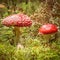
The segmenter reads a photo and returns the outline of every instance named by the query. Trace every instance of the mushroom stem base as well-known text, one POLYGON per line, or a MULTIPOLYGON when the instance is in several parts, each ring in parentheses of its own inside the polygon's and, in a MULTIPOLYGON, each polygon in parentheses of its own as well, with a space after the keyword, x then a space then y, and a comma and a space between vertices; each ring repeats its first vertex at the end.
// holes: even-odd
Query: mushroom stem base
POLYGON ((43 35, 43 37, 44 43, 48 45, 50 42, 51 35, 50 34, 48 35, 43 35))

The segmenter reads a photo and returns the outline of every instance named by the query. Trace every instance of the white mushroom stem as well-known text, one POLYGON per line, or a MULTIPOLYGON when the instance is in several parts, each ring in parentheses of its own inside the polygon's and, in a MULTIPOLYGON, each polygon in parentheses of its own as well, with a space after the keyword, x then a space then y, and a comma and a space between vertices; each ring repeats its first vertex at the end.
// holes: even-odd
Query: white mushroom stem
POLYGON ((20 28, 18 27, 14 27, 14 30, 13 31, 15 35, 14 45, 17 45, 20 41, 19 42, 21 31, 20 33, 20 28))

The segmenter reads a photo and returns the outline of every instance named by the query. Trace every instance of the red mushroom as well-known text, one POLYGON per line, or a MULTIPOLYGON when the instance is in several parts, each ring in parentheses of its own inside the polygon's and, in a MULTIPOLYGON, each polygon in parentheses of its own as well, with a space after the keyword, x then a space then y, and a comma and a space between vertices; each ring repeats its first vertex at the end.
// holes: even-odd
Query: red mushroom
POLYGON ((17 14, 9 16, 4 19, 3 18, 2 24, 9 27, 9 26, 13 26, 14 28, 15 34, 16 36, 15 41, 15 45, 18 43, 20 35, 20 27, 27 27, 32 25, 32 22, 28 16, 23 14, 17 14))
POLYGON ((48 24, 41 26, 41 28, 39 29, 39 33, 44 34, 52 34, 58 31, 58 29, 56 25, 52 24, 48 24))
POLYGON ((42 34, 43 35, 45 39, 49 41, 51 34, 55 34, 58 30, 57 26, 54 24, 44 24, 46 25, 42 25, 39 29, 39 34, 42 34))

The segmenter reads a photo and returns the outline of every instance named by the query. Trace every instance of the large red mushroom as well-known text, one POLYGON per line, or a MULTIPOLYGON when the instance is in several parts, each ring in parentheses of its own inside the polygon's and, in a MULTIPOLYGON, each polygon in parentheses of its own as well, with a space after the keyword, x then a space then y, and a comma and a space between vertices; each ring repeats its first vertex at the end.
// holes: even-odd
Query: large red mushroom
POLYGON ((39 29, 39 34, 41 34, 44 38, 45 39, 49 41, 49 40, 52 34, 53 36, 58 30, 57 26, 54 24, 44 24, 46 25, 42 25, 39 29))
POLYGON ((10 16, 9 16, 3 19, 2 24, 8 27, 11 26, 15 27, 14 28, 14 33, 16 37, 15 38, 15 43, 14 41, 15 46, 19 41, 20 35, 20 27, 28 27, 32 25, 32 21, 31 21, 30 17, 26 16, 28 15, 22 14, 15 14, 10 16))

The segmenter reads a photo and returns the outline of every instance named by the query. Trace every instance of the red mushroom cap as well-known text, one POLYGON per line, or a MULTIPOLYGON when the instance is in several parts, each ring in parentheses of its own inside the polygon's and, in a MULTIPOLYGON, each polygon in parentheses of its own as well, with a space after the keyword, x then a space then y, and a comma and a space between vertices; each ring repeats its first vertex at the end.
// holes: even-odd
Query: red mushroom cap
POLYGON ((9 16, 4 19, 3 18, 2 24, 6 26, 13 26, 22 27, 31 26, 32 22, 28 16, 23 14, 19 15, 21 14, 17 14, 9 16))
POLYGON ((52 24, 46 24, 42 26, 39 28, 39 33, 42 34, 52 34, 58 31, 58 29, 56 25, 52 24))

